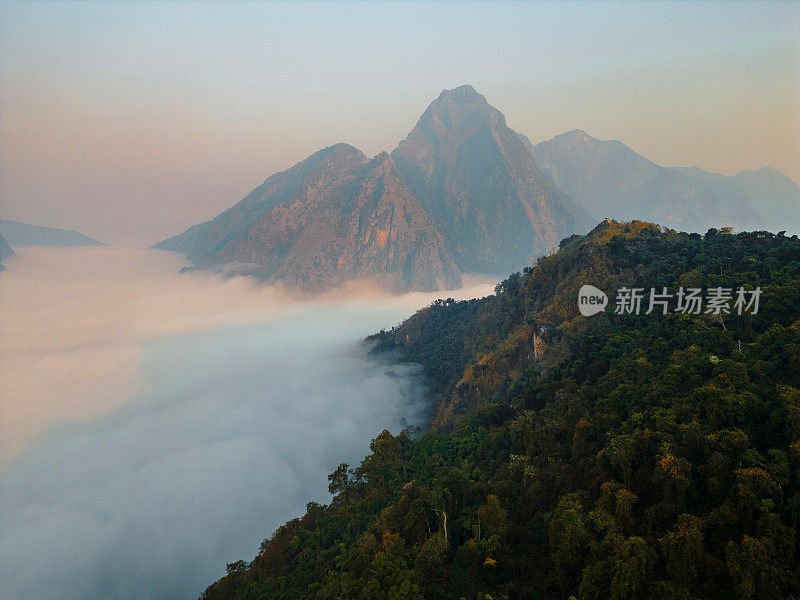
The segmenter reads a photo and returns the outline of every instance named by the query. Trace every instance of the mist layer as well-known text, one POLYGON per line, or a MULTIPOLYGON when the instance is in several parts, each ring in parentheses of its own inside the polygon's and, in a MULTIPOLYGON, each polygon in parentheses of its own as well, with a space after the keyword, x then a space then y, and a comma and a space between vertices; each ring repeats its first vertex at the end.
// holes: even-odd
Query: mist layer
MULTIPOLYGON (((341 461, 357 462, 368 451, 368 441, 384 428, 395 430, 424 418, 425 404, 419 373, 413 366, 390 365, 369 357, 359 340, 366 334, 394 324, 435 297, 418 294, 394 298, 362 293, 311 301, 297 299, 244 278, 225 280, 210 274, 177 274, 178 259, 160 252, 103 248, 64 250, 31 249, 20 252, 0 279, 0 375, 3 478, 0 484, 0 596, 4 598, 191 599, 223 571, 225 563, 255 554, 261 540, 287 519, 302 513, 308 500, 328 501, 326 475, 341 461)), ((462 295, 485 295, 491 286, 462 291, 462 295)))

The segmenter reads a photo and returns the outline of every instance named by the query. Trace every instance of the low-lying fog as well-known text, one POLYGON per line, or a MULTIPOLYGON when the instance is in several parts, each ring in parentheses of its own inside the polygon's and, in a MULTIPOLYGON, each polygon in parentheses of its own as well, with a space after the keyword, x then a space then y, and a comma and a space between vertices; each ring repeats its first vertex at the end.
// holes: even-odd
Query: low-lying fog
MULTIPOLYGON (((223 279, 213 274, 178 274, 181 258, 160 251, 101 247, 68 249, 24 248, 9 260, 0 278, 0 592, 2 599, 163 600, 196 598, 208 583, 224 574, 225 563, 254 556, 262 539, 283 522, 304 512, 306 501, 328 502, 326 475, 342 460, 355 464, 366 454, 370 440, 385 427, 395 431, 423 419, 425 404, 417 369, 369 358, 358 341, 370 333, 393 325, 442 294, 411 294, 395 297, 359 290, 315 300, 297 300, 248 278, 223 279)), ((448 296, 475 297, 490 294, 494 283, 476 283, 448 296)))

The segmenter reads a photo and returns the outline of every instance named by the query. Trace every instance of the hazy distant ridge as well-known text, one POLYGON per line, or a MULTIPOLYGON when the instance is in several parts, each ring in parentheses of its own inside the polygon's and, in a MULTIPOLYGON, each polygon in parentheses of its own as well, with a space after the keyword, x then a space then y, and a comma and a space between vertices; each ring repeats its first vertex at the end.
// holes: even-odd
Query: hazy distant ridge
POLYGON ((697 167, 675 167, 674 170, 710 183, 723 195, 730 193, 743 194, 748 198, 753 208, 761 216, 761 227, 774 232, 784 230, 790 233, 800 233, 800 186, 782 172, 770 167, 766 167, 756 170, 746 170, 731 176, 706 171, 697 167))
POLYGON ((707 172, 696 167, 680 168, 666 168, 652 162, 617 140, 599 140, 580 130, 574 130, 533 146, 529 145, 540 168, 552 176, 555 183, 597 219, 608 217, 622 220, 637 219, 654 222, 679 230, 701 232, 713 227, 731 226, 741 230, 786 230, 794 233, 800 229, 800 187, 782 173, 770 168, 744 172, 732 177, 707 172))
POLYGON ((17 221, 0 219, 0 233, 4 236, 11 247, 34 245, 64 247, 69 247, 103 245, 103 243, 78 232, 70 230, 31 225, 17 221))

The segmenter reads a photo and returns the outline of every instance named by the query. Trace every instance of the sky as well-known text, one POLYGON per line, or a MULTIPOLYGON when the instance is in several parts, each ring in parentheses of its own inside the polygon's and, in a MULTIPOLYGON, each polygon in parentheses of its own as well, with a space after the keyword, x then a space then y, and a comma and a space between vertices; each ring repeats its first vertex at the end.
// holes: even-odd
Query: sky
POLYGON ((5 2, 0 4, 0 217, 77 230, 106 242, 147 246, 230 207, 271 174, 287 168, 322 147, 345 141, 371 155, 394 148, 440 91, 469 83, 505 114, 509 125, 537 142, 575 128, 601 139, 618 139, 663 166, 697 166, 726 175, 770 165, 800 182, 800 2, 627 2, 397 3, 5 2))
MULTIPOLYGON (((299 299, 247 277, 225 278, 215 273, 177 273, 182 259, 156 250, 105 246, 86 248, 19 248, 0 280, 2 334, 0 342, 0 599, 193 600, 234 561, 253 559, 262 540, 287 520, 303 515, 307 501, 329 502, 327 475, 342 461, 356 466, 369 450, 369 442, 386 427, 396 433, 406 425, 423 424, 427 404, 419 367, 369 355, 360 341, 367 334, 392 326, 437 296, 420 293, 391 296, 360 288, 358 294, 334 292, 314 299, 299 299)), ((461 299, 491 294, 495 282, 472 282, 454 293, 461 299)))

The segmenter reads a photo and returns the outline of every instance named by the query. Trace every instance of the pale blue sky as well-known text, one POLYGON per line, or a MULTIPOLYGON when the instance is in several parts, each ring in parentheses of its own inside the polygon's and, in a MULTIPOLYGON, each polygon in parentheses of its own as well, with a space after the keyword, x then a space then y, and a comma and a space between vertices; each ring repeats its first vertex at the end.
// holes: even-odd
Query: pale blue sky
POLYGON ((285 168, 323 146, 346 140, 369 154, 392 149, 441 90, 470 82, 506 115, 510 125, 536 142, 577 127, 601 139, 618 138, 660 165, 693 165, 726 173, 769 165, 800 179, 800 3, 627 2, 623 3, 345 3, 37 3, 0 3, 0 90, 3 99, 0 126, 0 211, 7 218, 74 228, 105 240, 149 244, 233 204, 272 173, 285 168))

